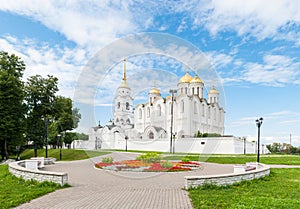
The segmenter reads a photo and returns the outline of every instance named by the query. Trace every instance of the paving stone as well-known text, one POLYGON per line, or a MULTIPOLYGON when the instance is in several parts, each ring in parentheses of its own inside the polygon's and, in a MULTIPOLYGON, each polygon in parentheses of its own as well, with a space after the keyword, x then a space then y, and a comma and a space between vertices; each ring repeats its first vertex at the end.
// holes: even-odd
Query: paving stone
MULTIPOLYGON (((220 165, 207 163, 203 163, 202 169, 195 171, 187 172, 161 173, 121 172, 107 171, 97 169, 93 167, 94 163, 101 161, 101 156, 93 159, 68 162, 57 162, 56 164, 46 166, 44 170, 48 170, 68 173, 69 183, 73 187, 59 190, 36 199, 35 199, 16 208, 86 208, 91 209, 93 208, 104 209, 188 209, 193 208, 187 191, 183 190, 184 186, 184 176, 199 175, 205 175, 227 173, 233 172, 233 165, 220 165)), ((109 154, 116 160, 133 159, 139 154, 133 153, 113 153, 109 154)))

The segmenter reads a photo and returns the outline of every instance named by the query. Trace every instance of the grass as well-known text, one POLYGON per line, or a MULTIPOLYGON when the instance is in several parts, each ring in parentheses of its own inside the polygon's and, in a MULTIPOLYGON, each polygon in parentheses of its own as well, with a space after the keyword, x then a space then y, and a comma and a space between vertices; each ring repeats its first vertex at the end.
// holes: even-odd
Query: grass
MULTIPOLYGON (((211 162, 215 163, 226 164, 243 164, 247 162, 256 162, 258 156, 254 155, 184 155, 186 156, 178 155, 171 155, 169 156, 164 157, 165 160, 180 160, 187 156, 193 161, 211 162)), ((294 165, 300 165, 300 156, 292 155, 260 155, 260 162, 266 164, 275 164, 294 165)))
POLYGON ((53 183, 49 182, 38 183, 37 181, 26 181, 20 178, 14 176, 9 173, 7 165, 0 165, 0 208, 9 208, 17 206, 21 204, 29 201, 38 197, 54 191, 58 189, 63 188, 58 184, 53 183))
MULTIPOLYGON (((107 154, 111 153, 110 152, 106 151, 96 151, 82 150, 66 149, 62 149, 62 160, 65 161, 80 160, 107 154)), ((32 157, 34 157, 34 150, 30 149, 32 150, 26 150, 20 154, 21 159, 28 159, 32 157)), ((59 160, 60 150, 58 149, 49 149, 48 152, 48 157, 53 157, 59 160)), ((45 149, 39 149, 38 152, 38 157, 45 157, 45 149)))
POLYGON ((287 209, 299 208, 300 202, 300 169, 271 169, 271 175, 263 178, 250 181, 246 181, 232 186, 224 186, 222 187, 207 185, 194 189, 189 190, 189 194, 195 209, 206 208, 245 208, 289 208, 287 209))

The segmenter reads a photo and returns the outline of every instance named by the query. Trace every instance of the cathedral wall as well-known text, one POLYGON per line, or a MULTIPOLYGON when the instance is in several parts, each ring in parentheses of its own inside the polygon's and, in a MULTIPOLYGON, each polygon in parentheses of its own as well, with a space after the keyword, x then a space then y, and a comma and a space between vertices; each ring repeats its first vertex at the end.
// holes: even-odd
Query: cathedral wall
MULTIPOLYGON (((238 139, 233 137, 212 137, 208 138, 193 138, 175 139, 175 152, 189 153, 212 154, 244 154, 243 140, 238 139)), ((163 152, 169 152, 170 146, 170 138, 163 138, 165 139, 151 140, 146 140, 146 141, 138 139, 134 140, 127 140, 127 148, 130 150, 158 151, 163 152)), ((255 142, 247 142, 246 144, 247 154, 256 154, 256 149, 255 142)), ((115 143, 115 147, 102 147, 109 149, 125 149, 125 139, 121 139, 115 143)), ((261 153, 268 153, 265 146, 262 145, 261 149, 261 153)), ((198 160, 205 161, 205 159, 200 159, 198 160)))

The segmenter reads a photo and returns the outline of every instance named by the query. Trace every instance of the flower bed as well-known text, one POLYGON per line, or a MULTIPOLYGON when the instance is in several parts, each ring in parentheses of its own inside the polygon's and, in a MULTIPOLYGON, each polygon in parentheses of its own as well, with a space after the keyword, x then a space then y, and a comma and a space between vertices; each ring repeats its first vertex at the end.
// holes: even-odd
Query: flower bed
POLYGON ((100 168, 105 170, 122 171, 127 171, 148 172, 169 172, 188 171, 194 170, 200 168, 200 163, 196 162, 188 161, 190 162, 174 162, 162 161, 153 163, 147 162, 140 160, 125 160, 125 161, 106 163, 100 162, 95 164, 95 167, 100 168))

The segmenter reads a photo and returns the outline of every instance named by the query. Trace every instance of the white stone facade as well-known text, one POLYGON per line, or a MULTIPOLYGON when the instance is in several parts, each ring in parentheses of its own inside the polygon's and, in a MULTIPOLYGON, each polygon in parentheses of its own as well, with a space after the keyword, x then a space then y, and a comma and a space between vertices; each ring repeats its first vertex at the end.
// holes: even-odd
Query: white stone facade
POLYGON ((192 137, 199 131, 202 133, 214 133, 222 135, 224 134, 224 118, 225 112, 223 108, 219 106, 218 100, 219 94, 217 90, 213 87, 208 93, 208 100, 203 97, 204 91, 203 89, 204 85, 200 78, 196 75, 193 79, 186 71, 186 75, 179 80, 177 87, 177 93, 172 96, 168 96, 165 98, 161 97, 160 91, 155 86, 149 93, 149 101, 146 103, 137 105, 134 112, 134 128, 140 135, 140 137, 149 139, 162 138, 170 136, 172 115, 173 117, 172 133, 178 137, 176 138, 192 137))
MULTIPOLYGON (((150 91, 146 103, 137 105, 133 110, 133 100, 130 87, 126 82, 126 60, 124 60, 124 72, 123 81, 117 90, 114 102, 114 118, 110 124, 103 126, 99 125, 89 130, 89 140, 85 142, 74 141, 72 146, 77 148, 90 149, 97 149, 104 148, 115 149, 122 148, 128 143, 129 149, 133 149, 158 151, 162 150, 167 151, 171 133, 176 137, 177 151, 192 151, 198 153, 206 146, 198 145, 200 138, 193 138, 197 132, 206 133, 215 133, 220 135, 224 135, 224 123, 225 111, 219 104, 219 93, 213 86, 208 93, 207 98, 204 98, 204 84, 197 74, 193 78, 188 72, 178 81, 177 88, 171 91, 169 96, 163 97, 155 85, 150 91), (195 146, 186 145, 185 142, 195 144, 195 146), (172 126, 171 132, 171 121, 173 121, 172 126)), ((217 144, 222 143, 218 138, 217 144)), ((228 153, 235 153, 232 149, 228 153)), ((232 142, 227 144, 233 146, 232 142)))

